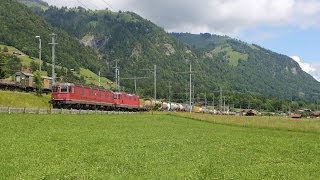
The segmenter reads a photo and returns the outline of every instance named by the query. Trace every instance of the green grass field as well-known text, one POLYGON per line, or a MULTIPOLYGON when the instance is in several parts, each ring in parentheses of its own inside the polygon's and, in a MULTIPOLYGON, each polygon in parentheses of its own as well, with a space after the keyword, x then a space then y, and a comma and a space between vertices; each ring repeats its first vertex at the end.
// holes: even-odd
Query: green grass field
MULTIPOLYGON (((320 165, 320 136, 319 131, 304 129, 304 131, 283 128, 259 127, 259 128, 230 123, 226 125, 211 121, 215 116, 199 121, 199 117, 183 117, 179 115, 154 114, 116 115, 57 115, 1 114, 0 123, 0 137, 1 141, 0 152, 0 176, 4 179, 320 179, 319 169, 320 165)), ((242 121, 248 117, 237 117, 242 121)), ((314 120, 315 125, 319 120, 314 120)), ((221 121, 221 117, 217 116, 221 121)))

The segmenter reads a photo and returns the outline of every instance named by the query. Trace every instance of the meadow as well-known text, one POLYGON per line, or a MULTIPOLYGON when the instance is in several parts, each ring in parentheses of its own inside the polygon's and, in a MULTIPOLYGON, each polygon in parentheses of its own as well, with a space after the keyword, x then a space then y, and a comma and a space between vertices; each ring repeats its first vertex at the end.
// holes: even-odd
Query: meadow
MULTIPOLYGON (((320 145, 319 120, 304 120, 309 126, 298 128, 299 124, 290 129, 290 119, 278 119, 283 122, 277 127, 263 125, 258 126, 260 120, 247 117, 237 117, 239 121, 259 121, 255 123, 234 123, 230 120, 223 121, 228 116, 209 116, 182 114, 152 114, 116 115, 46 115, 24 114, 1 114, 0 123, 0 177, 7 179, 158 179, 319 179, 320 153, 320 145), (314 124, 317 128, 305 128, 314 124), (288 128, 281 124, 288 122, 288 128)), ((261 120, 262 124, 268 120, 261 120)))

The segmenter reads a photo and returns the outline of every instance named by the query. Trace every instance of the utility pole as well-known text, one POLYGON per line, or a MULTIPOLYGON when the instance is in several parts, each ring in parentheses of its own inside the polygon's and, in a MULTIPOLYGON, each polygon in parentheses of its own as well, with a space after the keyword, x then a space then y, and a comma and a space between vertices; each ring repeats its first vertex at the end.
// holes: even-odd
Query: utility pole
POLYGON ((116 66, 114 67, 115 69, 115 79, 117 87, 117 91, 120 91, 120 74, 119 70, 120 72, 120 67, 118 67, 118 61, 120 60, 115 60, 116 62, 116 66))
POLYGON ((214 108, 215 104, 215 100, 214 93, 213 94, 213 102, 212 100, 213 109, 215 109, 215 106, 214 108))
POLYGON ((53 36, 52 37, 52 43, 48 43, 52 45, 52 80, 54 84, 55 80, 55 47, 58 43, 55 42, 56 34, 53 33, 49 35, 53 36))
POLYGON ((205 107, 207 107, 207 97, 205 92, 205 107))
POLYGON ((169 83, 169 87, 168 85, 169 90, 169 94, 168 97, 169 103, 171 103, 171 86, 172 88, 170 81, 169 83))
POLYGON ((156 90, 156 74, 157 76, 156 71, 156 65, 154 65, 154 100, 156 101, 157 96, 156 95, 157 91, 156 90))
POLYGON ((39 36, 37 36, 35 37, 39 39, 39 70, 41 74, 41 47, 42 49, 41 44, 41 37, 39 36))
POLYGON ((192 96, 191 92, 192 88, 191 90, 192 86, 192 66, 190 61, 190 66, 189 77, 190 75, 189 79, 190 77, 189 83, 190 87, 189 85, 190 92, 189 90, 190 97, 189 95, 189 108, 190 106, 189 110, 190 114, 191 112, 191 97, 192 99, 191 94, 192 96))
POLYGON ((99 73, 99 88, 100 86, 100 78, 101 74, 100 69, 98 75, 99 73))
POLYGON ((220 100, 219 104, 220 108, 220 111, 222 111, 222 88, 220 86, 220 100))
MULTIPOLYGON (((176 73, 187 74, 188 72, 189 76, 189 111, 191 114, 192 110, 192 73, 194 73, 192 70, 192 66, 190 61, 189 70, 190 71, 184 72, 174 72, 176 73)), ((187 92, 186 94, 188 94, 187 92)), ((194 93, 194 90, 193 91, 194 93)))
MULTIPOLYGON (((190 61, 189 70, 190 71, 184 72, 176 72, 174 73, 181 74, 189 74, 189 110, 190 114, 192 110, 192 105, 191 107, 192 103, 192 73, 196 73, 193 71, 192 70, 192 66, 190 61)), ((188 91, 188 87, 187 90, 185 91, 188 91)), ((187 92, 186 94, 188 94, 187 92)))
POLYGON ((156 78, 157 80, 156 74, 157 76, 156 70, 157 66, 155 64, 153 70, 151 69, 141 69, 144 70, 151 71, 153 73, 154 77, 154 101, 156 101, 157 96, 156 95, 157 91, 156 90, 156 78))
POLYGON ((194 105, 195 93, 195 87, 193 83, 193 93, 192 97, 193 95, 192 100, 192 101, 194 105))
POLYGON ((119 92, 120 90, 120 67, 118 67, 118 71, 117 72, 118 74, 117 75, 118 83, 117 86, 118 84, 117 88, 119 92))
POLYGON ((185 96, 186 102, 188 102, 189 96, 189 83, 187 83, 186 86, 185 90, 186 90, 185 95, 186 97, 185 96))
POLYGON ((134 86, 135 92, 136 94, 137 84, 137 80, 135 75, 134 78, 134 86))
POLYGON ((224 109, 223 107, 225 113, 226 110, 225 103, 225 96, 224 98, 223 105, 224 109))

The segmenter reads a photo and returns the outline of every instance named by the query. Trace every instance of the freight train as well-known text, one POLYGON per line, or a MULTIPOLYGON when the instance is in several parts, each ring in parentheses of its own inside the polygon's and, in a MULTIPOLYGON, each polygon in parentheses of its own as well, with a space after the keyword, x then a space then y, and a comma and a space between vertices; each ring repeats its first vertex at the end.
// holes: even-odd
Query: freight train
POLYGON ((54 83, 52 86, 52 91, 51 100, 53 108, 82 109, 105 110, 135 111, 140 111, 144 109, 140 105, 140 100, 139 96, 122 92, 115 92, 99 88, 90 87, 78 84, 70 83, 54 83))

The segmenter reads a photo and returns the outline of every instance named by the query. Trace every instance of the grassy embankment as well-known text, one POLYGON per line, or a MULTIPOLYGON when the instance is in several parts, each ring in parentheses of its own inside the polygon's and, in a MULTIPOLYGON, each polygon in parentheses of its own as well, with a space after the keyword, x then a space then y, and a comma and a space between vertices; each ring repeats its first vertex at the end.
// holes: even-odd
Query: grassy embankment
POLYGON ((0 107, 8 107, 27 108, 41 108, 45 109, 50 107, 49 100, 50 102, 50 95, 43 94, 42 96, 38 96, 33 93, 20 92, 12 91, 4 91, 0 90, 0 107))
MULTIPOLYGON (((318 124, 316 130, 289 131, 281 125, 277 130, 270 128, 255 128, 250 126, 242 127, 237 125, 224 125, 205 121, 191 120, 190 117, 175 116, 163 114, 111 115, 41 115, 19 114, 12 115, 2 114, 0 121, 0 137, 2 145, 0 147, 0 177, 8 179, 97 179, 189 179, 319 179, 320 175, 319 169, 320 161, 320 137, 318 124)), ((256 121, 260 122, 258 118, 254 119, 246 117, 237 117, 239 121, 256 121)), ((217 117, 221 122, 224 117, 217 117)))

